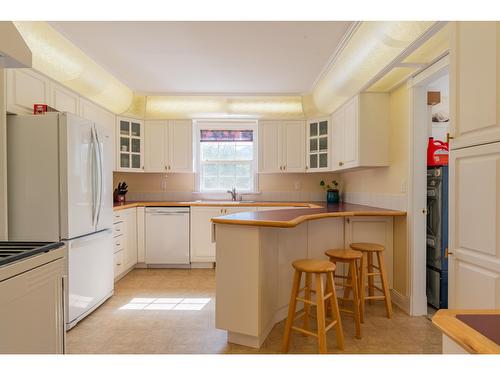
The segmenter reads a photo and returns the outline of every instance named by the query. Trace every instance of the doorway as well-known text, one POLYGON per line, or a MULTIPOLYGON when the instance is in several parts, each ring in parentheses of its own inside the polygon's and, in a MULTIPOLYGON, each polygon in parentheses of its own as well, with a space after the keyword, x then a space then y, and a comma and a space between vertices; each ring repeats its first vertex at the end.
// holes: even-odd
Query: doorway
POLYGON ((447 167, 443 169, 447 152, 444 150, 449 126, 449 57, 445 56, 410 80, 410 111, 409 184, 408 241, 410 256, 410 315, 428 315, 428 301, 440 308, 447 299, 447 271, 446 264, 447 230, 442 229, 444 219, 448 218, 442 203, 447 197, 447 189, 443 183, 447 181, 447 167), (430 144, 434 150, 428 158, 427 151, 430 144), (428 202, 428 183, 431 188, 429 192, 431 196, 428 202))

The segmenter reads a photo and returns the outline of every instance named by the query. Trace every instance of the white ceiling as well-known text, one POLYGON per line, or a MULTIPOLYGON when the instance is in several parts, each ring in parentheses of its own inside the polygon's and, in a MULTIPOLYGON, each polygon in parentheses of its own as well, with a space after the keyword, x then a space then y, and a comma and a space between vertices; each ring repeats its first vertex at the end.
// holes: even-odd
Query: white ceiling
POLYGON ((134 91, 143 93, 224 94, 300 94, 310 91, 315 81, 323 70, 352 23, 341 21, 327 22, 49 22, 52 26, 108 71, 134 91))

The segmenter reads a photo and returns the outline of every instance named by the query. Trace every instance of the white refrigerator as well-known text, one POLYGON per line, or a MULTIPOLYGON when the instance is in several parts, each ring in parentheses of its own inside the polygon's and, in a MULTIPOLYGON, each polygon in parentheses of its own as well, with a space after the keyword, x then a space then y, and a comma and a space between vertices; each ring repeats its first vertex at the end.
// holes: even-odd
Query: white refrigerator
POLYGON ((9 115, 7 123, 8 209, 9 240, 38 241, 66 241, 68 250, 67 259, 68 285, 65 286, 66 306, 65 312, 67 329, 71 328, 113 294, 112 197, 113 130, 68 113, 47 113, 33 116, 9 115))

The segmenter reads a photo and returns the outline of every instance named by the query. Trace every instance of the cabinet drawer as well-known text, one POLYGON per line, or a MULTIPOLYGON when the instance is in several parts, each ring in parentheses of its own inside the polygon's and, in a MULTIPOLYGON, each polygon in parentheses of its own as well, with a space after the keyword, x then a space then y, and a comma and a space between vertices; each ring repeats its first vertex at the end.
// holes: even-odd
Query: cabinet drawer
POLYGON ((114 245, 113 252, 115 253, 124 249, 125 242, 126 240, 125 236, 120 236, 115 238, 114 239, 114 245))
POLYGON ((113 213, 113 224, 115 224, 119 222, 124 220, 124 214, 118 211, 113 213))
POLYGON ((114 254, 114 276, 115 278, 123 272, 124 265, 123 264, 123 251, 119 251, 114 254))
POLYGON ((125 233, 125 222, 121 221, 120 222, 114 223, 113 226, 113 237, 116 237, 125 233))

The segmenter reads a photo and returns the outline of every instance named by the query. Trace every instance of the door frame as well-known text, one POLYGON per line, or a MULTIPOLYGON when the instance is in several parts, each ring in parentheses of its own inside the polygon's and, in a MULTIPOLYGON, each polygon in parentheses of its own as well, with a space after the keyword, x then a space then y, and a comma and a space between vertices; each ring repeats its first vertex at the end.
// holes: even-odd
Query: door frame
POLYGON ((449 54, 442 58, 408 81, 410 107, 409 116, 409 141, 408 210, 408 233, 409 267, 410 315, 427 315, 426 278, 426 251, 418 251, 418 249, 426 249, 426 225, 427 191, 426 187, 427 155, 426 149, 427 145, 428 113, 427 98, 426 93, 428 84, 449 73, 449 54))

